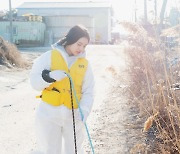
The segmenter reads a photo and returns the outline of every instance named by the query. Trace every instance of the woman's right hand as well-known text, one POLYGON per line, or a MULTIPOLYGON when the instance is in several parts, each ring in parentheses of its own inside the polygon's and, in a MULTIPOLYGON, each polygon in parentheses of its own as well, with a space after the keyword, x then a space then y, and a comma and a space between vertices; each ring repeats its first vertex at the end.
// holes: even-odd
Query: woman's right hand
POLYGON ((59 81, 66 77, 67 77, 67 76, 64 71, 60 70, 54 70, 56 71, 51 71, 49 74, 50 78, 52 78, 57 81, 59 81))

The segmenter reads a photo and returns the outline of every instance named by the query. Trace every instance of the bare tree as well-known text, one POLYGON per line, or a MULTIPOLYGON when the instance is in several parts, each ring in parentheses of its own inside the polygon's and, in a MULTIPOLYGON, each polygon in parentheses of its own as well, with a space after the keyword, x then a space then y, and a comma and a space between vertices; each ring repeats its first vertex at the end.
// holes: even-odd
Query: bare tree
POLYGON ((144 20, 146 24, 147 22, 147 0, 144 0, 144 20))
POLYGON ((155 19, 155 24, 157 24, 157 0, 154 0, 154 7, 155 19))
POLYGON ((159 32, 161 32, 163 24, 165 11, 166 9, 167 1, 169 0, 163 0, 163 2, 160 14, 160 21, 159 28, 159 32))

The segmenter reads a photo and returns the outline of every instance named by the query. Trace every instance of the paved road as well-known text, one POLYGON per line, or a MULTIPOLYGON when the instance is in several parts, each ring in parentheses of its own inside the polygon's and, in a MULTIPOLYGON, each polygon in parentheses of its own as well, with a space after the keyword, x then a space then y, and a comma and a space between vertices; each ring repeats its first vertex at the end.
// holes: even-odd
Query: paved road
MULTIPOLYGON (((125 107, 126 99, 122 95, 117 93, 117 92, 121 93, 122 88, 119 89, 118 86, 122 87, 127 85, 123 82, 123 78, 126 78, 123 72, 126 67, 126 58, 123 52, 122 46, 96 45, 89 45, 87 48, 87 57, 91 64, 94 73, 96 84, 96 94, 93 109, 87 123, 89 127, 95 148, 95 152, 98 154, 113 154, 126 153, 128 149, 126 145, 126 133, 122 124, 124 122, 126 114, 125 107)), ((16 69, 16 70, 0 70, 0 82, 2 83, 0 86, 0 121, 1 125, 0 130, 0 148, 2 154, 36 154, 36 138, 34 132, 34 111, 37 105, 35 102, 35 97, 38 93, 31 88, 29 82, 29 70, 16 69)), ((21 50, 24 56, 31 62, 47 48, 40 49, 35 47, 32 51, 29 49, 25 49, 21 50)), ((90 150, 88 146, 88 142, 86 140, 85 147, 86 151, 88 154, 90 150)))

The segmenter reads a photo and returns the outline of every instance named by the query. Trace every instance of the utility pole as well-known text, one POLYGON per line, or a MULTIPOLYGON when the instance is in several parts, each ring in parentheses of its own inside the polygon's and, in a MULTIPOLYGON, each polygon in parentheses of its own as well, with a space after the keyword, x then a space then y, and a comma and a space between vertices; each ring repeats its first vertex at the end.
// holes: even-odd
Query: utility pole
POLYGON ((13 33, 12 20, 12 15, 11 4, 11 0, 9 0, 9 16, 10 24, 9 28, 10 36, 10 42, 13 43, 13 33))
POLYGON ((160 33, 163 27, 164 16, 166 9, 167 1, 169 0, 163 0, 163 2, 160 14, 160 20, 159 29, 159 33, 160 33))

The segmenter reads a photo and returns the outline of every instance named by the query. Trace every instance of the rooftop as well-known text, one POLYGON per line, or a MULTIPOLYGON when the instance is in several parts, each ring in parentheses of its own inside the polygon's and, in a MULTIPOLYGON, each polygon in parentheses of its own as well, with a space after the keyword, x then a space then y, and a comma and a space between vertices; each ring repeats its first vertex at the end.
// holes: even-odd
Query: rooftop
POLYGON ((24 2, 24 3, 17 7, 17 9, 26 8, 109 8, 111 7, 111 3, 105 2, 24 2))

